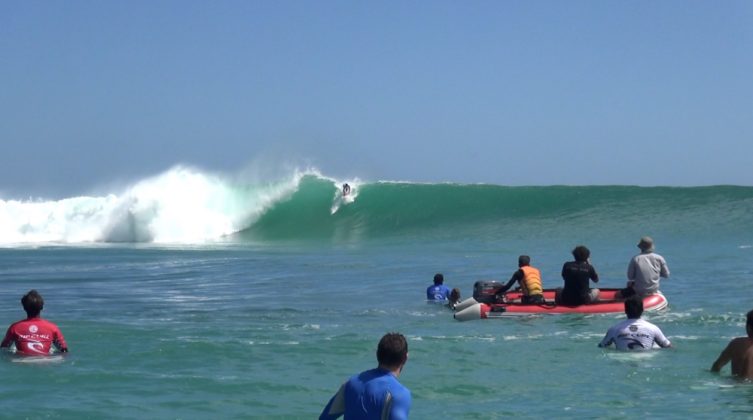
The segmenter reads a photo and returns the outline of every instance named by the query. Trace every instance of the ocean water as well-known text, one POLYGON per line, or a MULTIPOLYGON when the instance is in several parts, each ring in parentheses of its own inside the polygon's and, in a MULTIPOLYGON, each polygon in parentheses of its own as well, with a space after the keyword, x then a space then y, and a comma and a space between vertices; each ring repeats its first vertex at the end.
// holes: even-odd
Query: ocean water
POLYGON ((331 179, 314 172, 298 173, 275 183, 231 180, 179 167, 115 193, 54 200, 0 200, 0 323, 6 325, 25 316, 18 300, 28 289, 37 289, 47 299, 43 316, 59 324, 72 351, 61 360, 48 363, 20 363, 8 353, 0 361, 0 418, 131 419, 316 418, 343 381, 352 374, 375 366, 376 343, 386 331, 400 331, 409 339, 409 360, 399 380, 413 391, 412 418, 482 419, 515 418, 753 418, 753 385, 731 379, 728 366, 718 376, 707 369, 730 339, 744 334, 744 314, 753 307, 753 188, 728 186, 687 188, 604 186, 509 187, 490 185, 426 184, 331 179), (424 292, 436 272, 444 272, 446 283, 470 297, 473 283, 481 279, 507 280, 516 268, 518 254, 527 254, 542 272, 545 287, 561 286, 559 271, 575 245, 588 245, 603 287, 623 287, 627 265, 641 235, 651 234, 673 273, 661 286, 671 305, 666 311, 645 316, 663 329, 675 348, 638 354, 600 349, 596 346, 608 327, 624 317, 619 315, 561 315, 457 322, 448 308, 425 302, 424 292), (337 191, 343 180, 355 186, 355 200, 344 203, 337 191))

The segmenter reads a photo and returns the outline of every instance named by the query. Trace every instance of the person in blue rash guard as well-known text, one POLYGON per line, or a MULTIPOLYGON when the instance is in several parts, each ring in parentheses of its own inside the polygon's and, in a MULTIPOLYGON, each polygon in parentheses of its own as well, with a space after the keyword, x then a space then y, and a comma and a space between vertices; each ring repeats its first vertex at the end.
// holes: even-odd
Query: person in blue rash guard
POLYGON ((443 284, 444 279, 442 273, 436 273, 433 280, 433 285, 429 286, 426 291, 427 300, 434 301, 446 301, 449 299, 451 291, 448 287, 443 284))
POLYGON ((341 386, 337 393, 332 397, 319 417, 320 420, 334 420, 343 415, 345 420, 370 419, 378 420, 382 419, 397 420, 408 419, 412 399, 410 391, 397 380, 408 358, 408 345, 404 336, 399 333, 388 333, 381 338, 376 352, 378 363, 378 367, 353 376, 341 386))

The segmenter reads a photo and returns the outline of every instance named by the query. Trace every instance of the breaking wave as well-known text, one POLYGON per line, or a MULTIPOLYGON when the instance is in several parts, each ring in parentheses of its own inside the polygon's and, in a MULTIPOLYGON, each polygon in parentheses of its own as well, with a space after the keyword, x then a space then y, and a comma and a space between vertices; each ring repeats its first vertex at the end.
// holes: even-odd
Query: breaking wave
POLYGON ((476 184, 435 184, 379 181, 339 180, 324 176, 317 170, 295 170, 275 181, 250 181, 180 166, 136 183, 119 193, 95 197, 75 197, 54 201, 37 201, 0 200, 0 244, 116 242, 198 244, 216 241, 257 241, 296 240, 355 241, 388 237, 429 237, 440 235, 461 238, 477 235, 552 235, 559 229, 571 234, 574 228, 610 233, 642 227, 647 231, 663 230, 667 231, 694 230, 711 235, 720 230, 735 233, 752 231, 753 225, 753 188, 732 186, 699 187, 563 186, 522 187, 476 184), (343 182, 350 183, 354 191, 347 197, 342 197, 340 189, 343 182))

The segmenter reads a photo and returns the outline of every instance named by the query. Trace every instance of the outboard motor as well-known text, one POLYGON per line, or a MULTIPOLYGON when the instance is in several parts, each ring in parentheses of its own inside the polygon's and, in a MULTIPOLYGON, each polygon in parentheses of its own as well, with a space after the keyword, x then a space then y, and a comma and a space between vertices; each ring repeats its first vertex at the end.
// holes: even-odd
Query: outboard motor
POLYGON ((496 294, 504 285, 496 281, 485 280, 481 280, 474 283, 473 293, 473 297, 477 302, 482 303, 491 304, 496 303, 496 294))

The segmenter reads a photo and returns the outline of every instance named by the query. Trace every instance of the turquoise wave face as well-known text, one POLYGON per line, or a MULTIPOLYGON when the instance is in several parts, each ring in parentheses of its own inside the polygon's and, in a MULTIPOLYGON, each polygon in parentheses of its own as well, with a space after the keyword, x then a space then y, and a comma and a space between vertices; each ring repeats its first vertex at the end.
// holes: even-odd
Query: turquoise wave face
POLYGON ((355 240, 402 236, 431 238, 476 235, 566 234, 579 229, 608 232, 643 229, 646 233, 658 229, 666 231, 710 228, 733 232, 753 226, 753 188, 728 186, 687 188, 608 186, 569 187, 565 186, 531 187, 511 187, 492 185, 429 184, 383 182, 362 184, 356 187, 353 202, 343 202, 337 185, 333 181, 315 176, 305 176, 294 194, 272 206, 250 226, 234 237, 243 240, 274 240, 307 239, 355 240))

